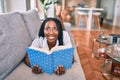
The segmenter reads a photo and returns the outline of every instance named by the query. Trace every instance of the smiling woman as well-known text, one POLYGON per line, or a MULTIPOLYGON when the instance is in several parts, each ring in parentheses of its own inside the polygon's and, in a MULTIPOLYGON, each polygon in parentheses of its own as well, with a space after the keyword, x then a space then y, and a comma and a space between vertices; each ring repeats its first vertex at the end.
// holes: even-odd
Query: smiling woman
MULTIPOLYGON (((61 22, 56 18, 46 18, 43 22, 40 28, 39 33, 37 38, 32 42, 31 47, 42 48, 46 50, 49 50, 50 51, 53 47, 58 46, 68 45, 72 46, 72 44, 70 38, 70 37, 67 31, 63 31, 61 22)), ((65 70, 63 64, 62 66, 60 65, 55 69, 55 73, 58 75, 61 75, 65 73, 65 70)), ((36 66, 35 64, 32 70, 32 72, 37 74, 42 72, 42 71, 41 67, 36 64, 36 66)), ((29 67, 30 66, 28 57, 26 55, 26 63, 29 67)))

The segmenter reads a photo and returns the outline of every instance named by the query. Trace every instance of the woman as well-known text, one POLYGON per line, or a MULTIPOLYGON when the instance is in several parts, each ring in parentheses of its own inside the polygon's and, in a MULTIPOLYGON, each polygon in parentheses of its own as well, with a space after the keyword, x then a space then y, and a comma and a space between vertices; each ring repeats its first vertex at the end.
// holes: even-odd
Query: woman
MULTIPOLYGON (((58 19, 54 18, 46 18, 48 19, 44 20, 44 22, 43 22, 39 31, 38 38, 37 38, 32 42, 31 46, 37 47, 38 48, 42 48, 48 50, 52 50, 50 49, 56 46, 65 45, 70 45, 72 46, 69 35, 67 32, 62 30, 62 26, 60 21, 58 19)), ((61 75, 65 73, 64 66, 62 65, 60 65, 55 71, 56 74, 61 75)), ((42 69, 38 68, 38 67, 37 63, 35 66, 34 64, 34 68, 33 66, 32 72, 37 74, 42 72, 42 69)), ((28 57, 26 55, 26 63, 29 67, 30 66, 28 57)))

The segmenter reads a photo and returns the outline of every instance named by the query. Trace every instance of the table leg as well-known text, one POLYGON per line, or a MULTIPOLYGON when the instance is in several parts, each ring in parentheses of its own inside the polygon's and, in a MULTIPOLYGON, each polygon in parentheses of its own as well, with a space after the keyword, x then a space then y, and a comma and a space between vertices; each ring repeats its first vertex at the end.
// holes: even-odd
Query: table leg
POLYGON ((94 57, 94 42, 97 40, 95 39, 93 40, 92 49, 92 57, 94 57))
POLYGON ((101 43, 99 43, 99 45, 98 49, 101 48, 101 43))
POLYGON ((92 22, 92 9, 90 9, 88 13, 88 17, 87 26, 87 30, 91 30, 92 22))

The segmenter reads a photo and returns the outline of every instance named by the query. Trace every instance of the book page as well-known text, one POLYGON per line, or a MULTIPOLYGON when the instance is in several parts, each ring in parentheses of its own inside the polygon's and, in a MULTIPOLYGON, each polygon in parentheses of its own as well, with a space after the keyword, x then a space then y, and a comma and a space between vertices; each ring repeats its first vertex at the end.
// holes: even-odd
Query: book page
POLYGON ((51 52, 45 49, 41 48, 37 48, 32 46, 33 47, 28 47, 31 49, 32 49, 43 52, 47 54, 51 54, 51 52))
POLYGON ((66 46, 63 45, 61 46, 56 46, 54 47, 49 51, 45 49, 41 48, 37 48, 32 46, 33 47, 28 47, 30 48, 38 51, 45 52, 47 54, 52 54, 52 52, 59 50, 66 49, 67 48, 71 48, 73 46, 69 45, 64 45, 66 46))
POLYGON ((59 50, 66 49, 67 48, 71 48, 73 46, 69 45, 63 45, 61 46, 56 46, 54 47, 49 51, 53 52, 59 50))

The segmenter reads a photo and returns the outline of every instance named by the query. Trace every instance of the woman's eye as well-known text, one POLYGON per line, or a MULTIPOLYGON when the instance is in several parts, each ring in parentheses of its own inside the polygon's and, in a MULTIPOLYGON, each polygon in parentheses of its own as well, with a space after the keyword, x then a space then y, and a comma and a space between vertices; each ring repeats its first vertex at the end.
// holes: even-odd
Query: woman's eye
POLYGON ((57 31, 58 30, 56 26, 54 29, 54 31, 57 31))
POLYGON ((44 29, 48 31, 51 29, 48 27, 46 28, 44 29))

